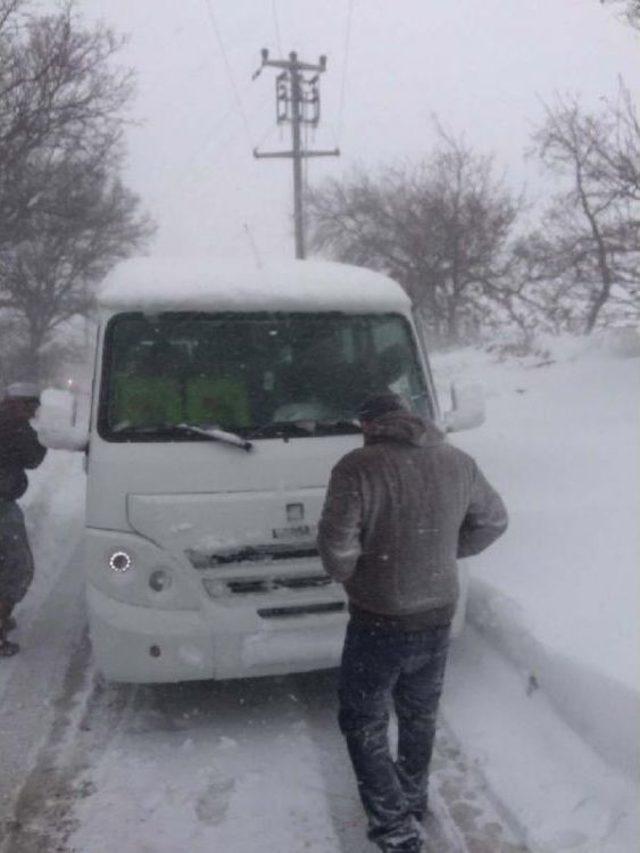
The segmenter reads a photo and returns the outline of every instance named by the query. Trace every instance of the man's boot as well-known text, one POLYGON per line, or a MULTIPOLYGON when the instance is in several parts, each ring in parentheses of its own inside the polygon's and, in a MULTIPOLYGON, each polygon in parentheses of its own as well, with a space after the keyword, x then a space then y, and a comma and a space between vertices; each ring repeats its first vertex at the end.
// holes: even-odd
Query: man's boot
POLYGON ((4 601, 0 601, 0 657, 10 657, 16 654, 20 649, 19 645, 8 640, 7 635, 9 631, 15 629, 15 621, 11 615, 12 606, 4 601))
POLYGON ((0 640, 0 658, 5 657, 12 657, 20 651, 20 647, 19 644, 10 641, 5 639, 6 640, 0 640))
POLYGON ((0 657, 10 657, 19 652, 20 648, 18 644, 8 640, 6 636, 7 632, 5 628, 0 624, 0 657))

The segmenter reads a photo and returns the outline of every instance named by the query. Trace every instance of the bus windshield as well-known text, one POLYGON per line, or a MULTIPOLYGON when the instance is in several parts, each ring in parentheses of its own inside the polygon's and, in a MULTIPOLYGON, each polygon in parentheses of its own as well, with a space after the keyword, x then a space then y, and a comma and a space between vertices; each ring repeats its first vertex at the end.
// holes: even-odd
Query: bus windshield
POLYGON ((356 409, 369 394, 393 391, 403 395, 414 410, 426 417, 431 415, 425 383, 408 321, 398 314, 357 315, 338 313, 203 313, 169 312, 151 316, 132 312, 114 316, 107 327, 99 418, 99 433, 110 441, 197 441, 203 438, 180 427, 220 428, 242 436, 269 437, 337 434, 357 431, 356 409))

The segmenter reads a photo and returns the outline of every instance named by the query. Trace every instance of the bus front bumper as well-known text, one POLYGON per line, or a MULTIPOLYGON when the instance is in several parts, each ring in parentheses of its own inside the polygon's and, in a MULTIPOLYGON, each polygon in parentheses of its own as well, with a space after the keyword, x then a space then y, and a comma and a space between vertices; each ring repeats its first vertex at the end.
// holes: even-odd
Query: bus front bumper
POLYGON ((94 656, 97 667, 107 679, 120 682, 153 683, 279 675, 338 666, 346 622, 346 613, 314 614, 277 620, 261 620, 254 608, 229 608, 212 605, 199 610, 165 610, 128 604, 115 600, 88 583, 87 596, 90 630, 94 656))

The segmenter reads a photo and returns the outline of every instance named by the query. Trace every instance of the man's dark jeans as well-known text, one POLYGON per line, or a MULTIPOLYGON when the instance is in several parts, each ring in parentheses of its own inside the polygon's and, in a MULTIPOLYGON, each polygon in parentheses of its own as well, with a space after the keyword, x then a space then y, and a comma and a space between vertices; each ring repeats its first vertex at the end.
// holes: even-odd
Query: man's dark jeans
POLYGON ((417 849, 419 833, 415 818, 420 819, 426 812, 428 771, 433 747, 437 710, 442 688, 449 641, 449 626, 432 627, 414 632, 404 632, 376 626, 362 626, 352 620, 348 625, 342 660, 339 691, 339 725, 345 737, 357 780, 360 796, 369 821, 369 838, 387 851, 417 849), (393 761, 389 747, 388 726, 392 697, 398 721, 398 743, 397 762, 393 761))

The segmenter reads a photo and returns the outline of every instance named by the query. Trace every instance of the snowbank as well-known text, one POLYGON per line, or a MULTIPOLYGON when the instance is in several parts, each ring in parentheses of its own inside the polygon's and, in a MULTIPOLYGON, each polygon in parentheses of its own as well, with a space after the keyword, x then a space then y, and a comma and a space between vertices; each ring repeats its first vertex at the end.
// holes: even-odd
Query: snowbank
POLYGON ((640 718, 640 693, 580 659, 570 658, 557 649, 547 646, 529 631, 516 603, 490 585, 477 578, 473 578, 470 585, 467 618, 489 641, 511 660, 522 673, 529 693, 542 689, 563 718, 609 762, 636 776, 640 767, 640 747, 637 741, 638 722, 640 718))
POLYGON ((468 350, 439 356, 433 361, 440 384, 460 377, 484 384, 489 415, 483 428, 454 436, 452 440, 474 454, 485 471, 503 494, 511 513, 511 528, 501 542, 471 563, 473 577, 469 605, 469 619, 534 679, 530 682, 544 690, 569 723, 608 759, 628 771, 638 771, 637 725, 640 718, 640 633, 637 625, 640 584, 638 576, 640 484, 638 381, 640 358, 616 358, 616 349, 575 339, 562 341, 548 357, 500 363, 484 353, 468 350))

